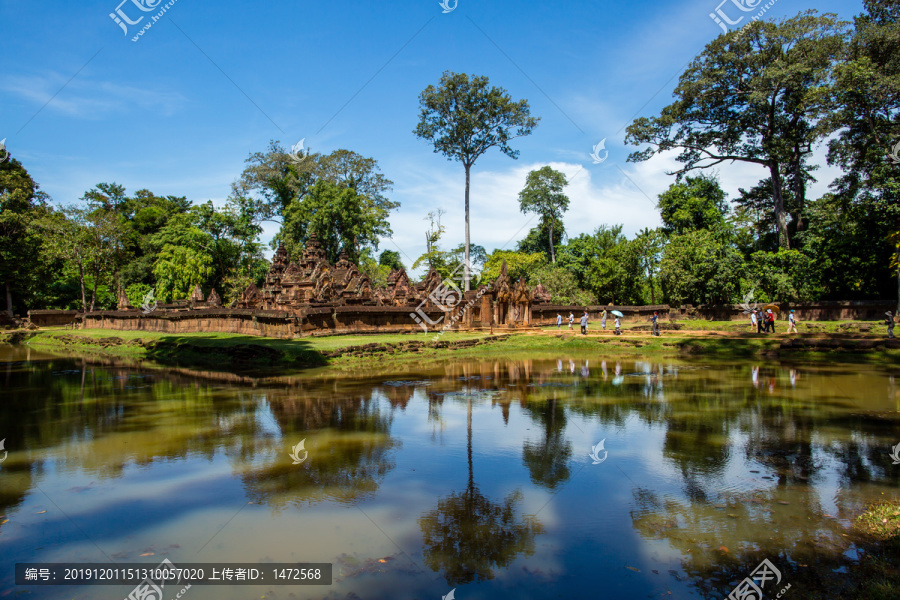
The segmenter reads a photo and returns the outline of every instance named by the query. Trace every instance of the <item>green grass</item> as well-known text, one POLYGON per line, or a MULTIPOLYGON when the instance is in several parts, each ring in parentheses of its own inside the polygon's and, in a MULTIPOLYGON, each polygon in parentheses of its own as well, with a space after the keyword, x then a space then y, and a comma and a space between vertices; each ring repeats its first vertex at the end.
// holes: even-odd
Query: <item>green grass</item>
MULTIPOLYGON (((47 329, 7 334, 7 338, 18 336, 17 342, 50 352, 94 354, 138 361, 148 360, 163 366, 193 367, 220 371, 263 370, 269 373, 290 373, 305 368, 326 366, 348 373, 357 368, 382 367, 409 362, 433 363, 444 360, 451 355, 455 358, 555 358, 561 355, 608 356, 678 356, 693 355, 722 359, 778 355, 784 335, 757 335, 739 322, 683 321, 697 328, 663 332, 661 337, 651 336, 648 331, 633 331, 627 326, 622 336, 613 336, 609 330, 603 333, 591 328, 588 337, 566 327, 557 332, 555 327, 513 333, 499 329, 495 332, 506 337, 501 341, 492 341, 472 347, 438 348, 433 347, 434 333, 347 335, 278 339, 217 332, 178 334, 137 331, 47 329), (84 343, 62 343, 60 336, 84 343), (407 347, 411 341, 423 346, 414 350, 407 347), (372 344, 381 346, 380 351, 372 351, 372 344)), ((880 348, 863 351, 837 350, 789 350, 790 359, 827 360, 897 364, 900 360, 900 351, 880 348)), ((447 332, 438 338, 442 344, 487 338, 488 332, 447 332)), ((885 336, 877 333, 863 334, 855 333, 849 337, 874 339, 885 336)), ((845 322, 818 323, 833 332, 845 322)), ((835 337, 834 333, 816 333, 813 338, 835 337)), ((810 336, 801 330, 800 337, 810 336)))
MULTIPOLYGON (((267 338, 219 332, 174 334, 156 332, 89 329, 70 331, 62 329, 50 329, 26 333, 20 341, 36 349, 54 352, 72 352, 103 355, 138 360, 149 360, 165 365, 185 365, 232 370, 236 367, 290 370, 299 368, 323 366, 327 364, 360 362, 361 358, 353 356, 326 359, 323 354, 374 344, 391 345, 413 342, 429 344, 436 338, 434 333, 350 335, 288 339, 267 338), (64 342, 60 337, 64 337, 69 343, 64 342)), ((485 338, 488 334, 476 332, 446 332, 438 339, 442 342, 455 342, 485 338)), ((438 354, 442 349, 433 349, 424 353, 438 354)))

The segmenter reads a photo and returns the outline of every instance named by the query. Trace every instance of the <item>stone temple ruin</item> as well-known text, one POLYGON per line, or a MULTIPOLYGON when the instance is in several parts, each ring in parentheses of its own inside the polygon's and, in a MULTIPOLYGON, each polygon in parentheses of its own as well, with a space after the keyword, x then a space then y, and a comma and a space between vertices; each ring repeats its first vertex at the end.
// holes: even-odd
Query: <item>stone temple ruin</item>
POLYGON ((283 245, 278 248, 261 289, 251 283, 236 302, 225 308, 215 289, 205 299, 198 285, 188 299, 159 305, 151 311, 131 307, 123 291, 119 296, 118 311, 98 311, 84 315, 84 327, 116 329, 137 329, 172 332, 219 331, 280 337, 365 332, 439 331, 448 329, 511 328, 532 326, 532 305, 547 305, 551 297, 540 284, 532 291, 523 280, 512 281, 504 261, 499 277, 489 285, 483 284, 468 292, 463 292, 459 283, 443 278, 433 269, 417 284, 412 283, 405 270, 391 271, 384 289, 375 288, 371 280, 342 251, 336 264, 331 266, 317 237, 312 234, 299 261, 291 261, 283 245))

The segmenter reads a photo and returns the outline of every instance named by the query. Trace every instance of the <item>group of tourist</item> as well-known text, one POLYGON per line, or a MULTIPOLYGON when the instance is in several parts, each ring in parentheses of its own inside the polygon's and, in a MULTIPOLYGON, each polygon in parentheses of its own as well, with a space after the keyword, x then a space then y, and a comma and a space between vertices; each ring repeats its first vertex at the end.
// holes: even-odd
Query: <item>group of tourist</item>
MULTIPOLYGON (((652 334, 656 336, 660 336, 659 321, 658 323, 659 316, 657 311, 654 311, 651 321, 652 325, 652 334)), ((589 316, 586 310, 580 318, 581 335, 586 335, 589 321, 589 316)), ((614 335, 621 335, 621 323, 619 315, 614 314, 614 335)), ((602 330, 606 330, 607 318, 607 311, 603 310, 601 314, 600 326, 602 330)), ((575 319, 574 314, 570 312, 568 319, 568 325, 569 331, 573 329, 575 319)), ((557 312, 557 328, 560 329, 563 323, 563 318, 561 314, 557 312)))
MULTIPOLYGON (((753 309, 750 313, 750 320, 751 330, 755 329, 757 333, 775 333, 776 314, 770 307, 764 311, 753 309)), ((891 311, 887 310, 885 320, 888 330, 888 338, 894 338, 895 319, 891 311)), ((788 321, 787 334, 799 333, 796 323, 795 311, 791 309, 788 314, 788 321)), ((660 336, 659 315, 655 310, 651 318, 651 333, 656 336, 660 336)), ((580 318, 581 335, 586 335, 590 318, 586 310, 580 318)), ((614 314, 614 335, 621 335, 621 323, 619 314, 614 314)), ((601 330, 606 330, 607 318, 607 311, 603 310, 601 314, 600 325, 601 330)), ((570 312, 568 319, 568 329, 572 331, 575 321, 574 313, 570 312)), ((562 327, 564 320, 561 314, 557 313, 557 325, 558 331, 562 327)))
MULTIPOLYGON (((776 333, 775 326, 776 317, 772 309, 767 309, 764 313, 754 308, 750 314, 750 321, 751 329, 755 328, 758 333, 776 333)), ((796 317, 792 308, 789 313, 787 334, 798 333, 796 326, 796 317)))

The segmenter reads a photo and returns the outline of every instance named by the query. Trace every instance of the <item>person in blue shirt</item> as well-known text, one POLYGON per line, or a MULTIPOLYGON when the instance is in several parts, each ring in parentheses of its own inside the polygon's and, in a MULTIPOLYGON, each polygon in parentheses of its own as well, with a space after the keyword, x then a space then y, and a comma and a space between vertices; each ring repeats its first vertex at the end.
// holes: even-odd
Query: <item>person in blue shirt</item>
POLYGON ((798 333, 796 326, 795 314, 792 308, 789 313, 787 334, 790 334, 793 330, 793 333, 798 333))

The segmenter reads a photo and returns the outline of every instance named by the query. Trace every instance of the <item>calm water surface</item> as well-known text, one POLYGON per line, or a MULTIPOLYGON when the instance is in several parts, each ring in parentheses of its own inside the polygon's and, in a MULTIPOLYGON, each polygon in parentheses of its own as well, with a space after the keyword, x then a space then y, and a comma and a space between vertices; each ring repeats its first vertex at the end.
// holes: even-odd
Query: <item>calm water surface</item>
POLYGON ((723 598, 766 557, 781 571, 783 587, 797 570, 840 559, 851 569, 857 550, 844 534, 852 517, 871 500, 900 497, 900 470, 887 455, 900 438, 896 417, 900 400, 892 371, 868 366, 603 360, 596 356, 533 360, 453 361, 388 375, 310 375, 273 384, 237 385, 151 369, 103 366, 0 345, 0 435, 9 454, 0 466, 0 597, 66 600, 126 598, 132 586, 15 587, 11 566, 16 562, 179 563, 254 562, 326 562, 334 564, 333 586, 192 586, 183 599, 438 599, 454 590, 456 600, 515 598, 723 598), (298 466, 290 454, 301 440, 307 453, 298 466))

